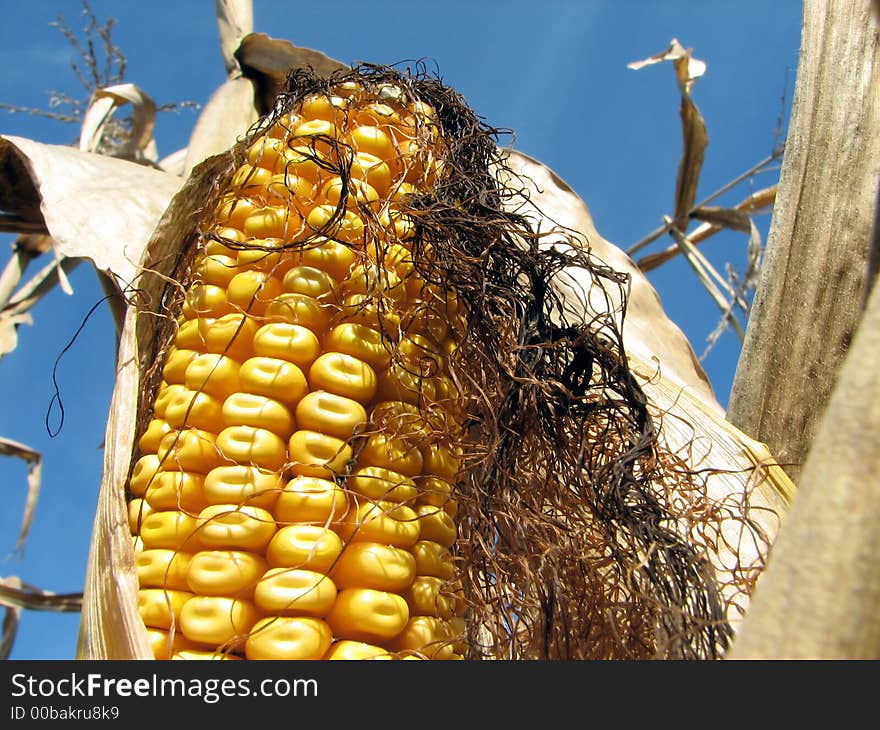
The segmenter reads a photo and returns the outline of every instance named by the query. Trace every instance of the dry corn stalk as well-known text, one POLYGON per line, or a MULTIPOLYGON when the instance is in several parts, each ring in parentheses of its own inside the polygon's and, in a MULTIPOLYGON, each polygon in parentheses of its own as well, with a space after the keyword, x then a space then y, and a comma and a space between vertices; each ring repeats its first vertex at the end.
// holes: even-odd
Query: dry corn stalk
MULTIPOLYGON (((654 403, 647 404, 640 380, 630 371, 620 338, 626 277, 592 257, 563 230, 539 233, 525 218, 509 211, 520 191, 508 183, 500 187, 490 165, 500 162, 491 135, 448 88, 385 70, 363 68, 336 82, 382 91, 379 106, 430 101, 444 146, 429 147, 421 155, 435 156, 438 179, 409 198, 392 203, 368 180, 353 174, 356 146, 323 127, 306 139, 316 147, 293 158, 293 165, 322 159, 326 165, 311 187, 293 185, 292 174, 271 182, 279 153, 288 169, 290 143, 279 152, 277 143, 259 139, 268 130, 283 137, 283 117, 308 97, 349 100, 325 106, 355 125, 347 108, 358 95, 332 88, 306 75, 297 76, 277 112, 231 155, 208 160, 177 196, 150 247, 127 321, 109 426, 106 470, 90 564, 80 654, 85 657, 131 658, 166 652, 169 628, 147 633, 136 607, 139 588, 123 488, 140 456, 174 456, 176 434, 151 445, 148 435, 161 437, 169 406, 175 425, 169 427, 190 437, 202 430, 188 422, 196 402, 194 377, 206 360, 218 365, 258 356, 252 349, 237 350, 242 332, 286 323, 302 291, 284 291, 305 279, 284 276, 324 247, 348 251, 349 269, 320 304, 332 318, 359 311, 355 300, 382 283, 377 303, 364 302, 384 322, 377 342, 389 351, 389 361, 407 361, 405 330, 394 315, 410 298, 416 275, 379 265, 384 253, 409 249, 410 269, 428 280, 435 297, 457 291, 460 341, 444 364, 469 428, 456 432, 466 422, 453 417, 451 432, 438 433, 424 406, 438 397, 417 385, 415 422, 428 421, 435 437, 455 438, 466 468, 458 475, 457 566, 467 615, 467 657, 579 657, 718 656, 727 644, 731 609, 749 595, 774 528, 752 527, 748 494, 766 492, 768 479, 725 481, 719 494, 695 477, 679 441, 656 438, 664 428, 654 403), (179 336, 195 337, 205 351, 187 382, 190 360, 182 368, 183 382, 162 384, 160 369, 179 373, 184 358, 165 348, 179 336), (739 570, 737 547, 725 544, 730 525, 754 540, 745 570, 739 570), (259 205, 223 197, 231 180, 259 196, 259 205), (205 276, 247 273, 242 288, 206 283, 205 276), (221 350, 208 322, 237 320, 220 339, 237 351, 221 350), (581 272, 578 285, 558 287, 559 272, 581 272), (265 227, 305 221, 267 239, 265 227), (241 272, 239 259, 255 258, 264 267, 241 272), (266 284, 276 263, 288 269, 276 284, 266 284), (734 564, 712 572, 718 555, 733 556, 734 564), (135 392, 145 394, 139 414, 132 413, 135 392), (350 207, 334 199, 341 189, 349 194, 350 207), (152 399, 158 388, 167 396, 156 404, 152 399), (393 203, 405 203, 394 222, 393 203)), ((250 567, 268 567, 232 596, 191 597, 190 570, 167 574, 175 586, 145 586, 141 599, 148 619, 173 626, 172 651, 184 656, 261 654, 261 635, 272 646, 272 626, 315 638, 309 651, 377 653, 363 644, 377 645, 384 655, 430 655, 439 646, 449 656, 465 649, 465 642, 446 636, 434 647, 401 644, 397 633, 383 645, 375 628, 351 627, 368 614, 345 602, 299 612, 293 604, 278 609, 279 594, 291 600, 296 587, 272 577, 271 568, 302 569, 250 560, 250 567), (184 607, 191 600, 208 633, 182 631, 184 607), (217 605, 239 606, 224 623, 217 605), (252 631, 268 610, 267 631, 252 631)), ((296 477, 288 437, 283 458, 255 469, 246 458, 241 463, 201 464, 200 470, 166 469, 164 483, 202 475, 202 496, 256 488, 258 472, 269 493, 262 495, 271 509, 228 502, 204 506, 187 519, 184 511, 169 509, 168 489, 158 491, 156 514, 175 512, 193 528, 192 540, 225 520, 266 526, 267 545, 287 528, 316 527, 272 514, 296 477), (226 468, 227 480, 204 487, 212 470, 226 468)), ((343 494, 348 507, 359 499, 379 501, 358 491, 350 470, 358 466, 354 451, 369 441, 369 431, 338 441, 353 452, 346 465, 321 457, 335 468, 331 495, 343 494)), ((325 515, 324 531, 340 537, 352 557, 361 526, 325 515)), ((260 426, 227 423, 210 405, 197 416, 215 429, 254 434, 260 426)), ((398 515, 433 498, 425 491, 424 473, 394 510, 398 515)), ((242 444, 231 438, 204 453, 225 459, 242 444)), ((415 595, 403 601, 407 615, 456 609, 426 609, 415 595)), ((179 567, 168 553, 152 553, 140 571, 163 564, 179 567)), ((149 486, 133 481, 143 494, 130 493, 137 509, 147 501, 149 486)), ((418 359, 436 374, 436 350, 418 359)), ((378 425, 370 399, 368 429, 378 425)), ((397 620, 405 613, 401 601, 386 599, 397 607, 397 620)), ((663 402, 660 411, 674 411, 674 402, 663 402)), ((742 453, 728 455, 742 468, 742 453)))

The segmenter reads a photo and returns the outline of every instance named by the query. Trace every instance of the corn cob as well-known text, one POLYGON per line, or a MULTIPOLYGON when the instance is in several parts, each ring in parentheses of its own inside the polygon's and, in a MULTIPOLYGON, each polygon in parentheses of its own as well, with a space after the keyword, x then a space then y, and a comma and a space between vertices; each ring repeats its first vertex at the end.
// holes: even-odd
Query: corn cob
POLYGON ((464 308, 453 293, 423 279, 413 261, 414 218, 407 197, 426 192, 442 173, 443 139, 435 110, 394 87, 355 80, 304 96, 293 107, 274 116, 250 142, 200 241, 149 421, 141 435, 128 489, 131 529, 136 541, 139 608, 157 658, 338 659, 395 658, 463 658, 463 601, 455 581, 456 491, 462 455, 455 442, 463 420, 447 362, 463 327, 464 308))

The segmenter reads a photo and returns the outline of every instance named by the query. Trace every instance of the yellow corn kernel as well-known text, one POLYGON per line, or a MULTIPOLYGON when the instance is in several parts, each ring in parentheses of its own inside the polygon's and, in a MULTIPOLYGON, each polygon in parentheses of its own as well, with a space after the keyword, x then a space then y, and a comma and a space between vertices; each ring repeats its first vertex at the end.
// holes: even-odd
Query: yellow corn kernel
POLYGON ((284 467, 287 457, 285 444, 284 440, 274 433, 266 429, 248 425, 238 425, 225 427, 218 435, 216 441, 217 448, 226 460, 240 464, 251 465, 267 471, 279 471, 284 467))
POLYGON ((365 294, 351 294, 344 297, 336 322, 357 322, 379 331, 393 343, 400 325, 400 316, 389 305, 389 301, 376 299, 365 294))
POLYGON ((455 599, 444 592, 444 580, 430 576, 417 576, 411 585, 402 595, 408 604, 411 616, 432 616, 444 619, 451 618, 455 612, 455 599))
POLYGON ((170 659, 172 655, 178 652, 192 650, 197 650, 200 645, 187 639, 179 630, 171 631, 154 628, 147 628, 147 635, 152 649, 153 655, 156 660, 166 660, 170 659))
POLYGON ((343 550, 343 543, 339 536, 329 528, 317 525, 301 524, 293 524, 280 528, 269 543, 266 554, 269 565, 273 567, 287 567, 308 569, 326 574, 333 567, 343 550))
POLYGON ((400 593, 410 587, 416 576, 416 560, 409 551, 389 545, 370 542, 355 542, 348 545, 339 557, 330 574, 339 589, 358 587, 400 593))
POLYGON ((225 355, 241 363, 252 354, 253 346, 253 339, 259 325, 255 320, 242 313, 230 313, 214 319, 200 319, 200 332, 205 344, 205 351, 225 355))
POLYGON ((337 283, 347 277, 352 266, 356 260, 356 255, 351 247, 341 242, 319 237, 315 241, 304 245, 292 252, 293 265, 300 265, 309 266, 325 272, 337 283))
POLYGON ((417 441, 424 439, 432 429, 415 405, 402 401, 389 400, 379 402, 372 410, 370 414, 371 420, 379 431, 395 437, 417 441))
POLYGON ((199 324, 198 320, 192 319, 186 319, 178 324, 178 328, 174 340, 174 344, 178 349, 193 350, 200 352, 204 351, 204 342, 199 329, 199 324))
POLYGON ((279 238, 250 238, 247 243, 247 247, 237 251, 237 263, 240 270, 246 270, 253 269, 267 272, 274 275, 278 275, 278 271, 288 254, 284 242, 279 238))
POLYGON ((344 639, 339 641, 334 642, 323 658, 326 660, 391 660, 393 657, 382 647, 362 642, 344 639))
POLYGON ((407 506, 388 502, 376 502, 364 500, 346 514, 344 518, 335 528, 344 539, 353 542, 376 542, 404 548, 409 548, 419 540, 420 532, 420 521, 414 511, 407 506))
POLYGON ((268 568, 268 564, 259 554, 240 550, 221 550, 200 551, 194 554, 189 561, 186 577, 186 585, 195 595, 222 596, 243 599, 248 599, 252 596, 256 585, 268 568))
POLYGON ((386 297, 390 299, 392 306, 399 306, 406 297, 406 290, 401 278, 394 270, 370 262, 354 264, 349 277, 345 282, 345 290, 347 295, 367 295, 371 298, 376 297, 386 297))
POLYGON ((199 257, 194 267, 193 274, 195 281, 225 289, 233 278, 239 271, 237 256, 216 254, 199 257))
POLYGON ((306 227, 310 233, 316 233, 340 241, 353 244, 362 243, 364 239, 365 227, 363 219, 353 210, 345 209, 340 212, 334 205, 322 204, 312 208, 306 219, 306 227))
POLYGON ((277 322, 297 324, 309 329, 314 333, 325 331, 330 319, 330 312, 327 307, 314 298, 302 294, 285 292, 276 297, 266 305, 264 319, 268 322, 273 323, 277 322))
POLYGON ((348 107, 348 100, 343 97, 335 95, 317 94, 311 94, 303 99, 299 112, 303 119, 322 119, 335 122, 344 118, 345 111, 348 107))
POLYGON ((333 637, 330 627, 324 620, 311 617, 290 617, 274 616, 260 619, 253 627, 245 645, 245 656, 251 660, 316 660, 321 658, 329 648, 333 637))
POLYGON ((199 549, 200 541, 195 532, 198 525, 197 518, 184 512, 172 510, 149 513, 142 521, 139 534, 145 550, 158 548, 189 552, 193 552, 199 549))
POLYGON ((353 472, 350 481, 351 488, 357 493, 375 500, 387 500, 393 502, 407 502, 415 498, 420 491, 412 479, 400 473, 381 466, 364 466, 353 472))
POLYGON ((335 637, 371 643, 386 641, 399 634, 406 626, 410 615, 405 599, 394 593, 364 588, 348 588, 340 591, 326 619, 335 637))
POLYGON ((205 474, 213 468, 220 465, 222 460, 217 448, 215 435, 209 432, 193 428, 187 428, 183 430, 173 430, 163 436, 159 443, 157 454, 164 469, 194 472, 205 474))
POLYGON ((169 629, 175 624, 179 625, 181 611, 184 605, 192 598, 192 594, 188 592, 158 588, 141 588, 138 592, 138 610, 141 617, 147 627, 163 629, 169 629))
POLYGON ((181 608, 179 618, 181 632, 192 641, 219 646, 235 647, 242 642, 261 614, 251 602, 223 596, 193 596, 181 608))
POLYGON ((454 652, 460 655, 464 654, 467 650, 466 635, 466 622, 461 616, 453 616, 446 621, 451 642, 451 647, 454 652))
POLYGON ((386 196, 392 184, 392 171, 388 164, 380 158, 371 153, 363 151, 357 151, 354 156, 349 172, 351 178, 365 181, 378 192, 380 196, 386 196))
POLYGON ((202 283, 193 285, 187 293, 182 311, 183 316, 189 318, 215 318, 233 312, 233 307, 227 297, 227 292, 225 287, 202 283))
POLYGON ((376 210, 379 206, 381 200, 377 191, 367 181, 351 179, 346 183, 341 177, 336 176, 328 179, 321 187, 320 194, 321 199, 331 206, 338 207, 342 204, 351 208, 362 206, 376 210), (346 197, 343 203, 343 196, 346 197))
POLYGON ((377 330, 359 322, 344 322, 332 328, 325 338, 325 347, 330 350, 346 354, 359 359, 376 370, 381 370, 388 366, 391 356, 391 347, 386 336, 377 330))
POLYGON ((454 448, 441 443, 434 442, 422 449, 424 470, 424 474, 449 480, 454 482, 460 470, 462 454, 460 448, 454 448))
POLYGON ((457 528, 451 516, 444 510, 431 505, 416 505, 415 509, 420 525, 420 535, 422 539, 436 542, 447 547, 452 546, 457 538, 457 528))
MULTIPOLYGON (((181 392, 185 392, 188 387, 184 384, 171 384, 163 383, 159 388, 155 397, 153 409, 153 418, 158 419, 164 419, 165 413, 168 403, 177 397, 181 392)), ((197 355, 194 359, 198 359, 202 355, 197 355)))
POLYGON ((186 389, 181 391, 177 391, 169 401, 165 410, 165 420, 172 429, 179 429, 186 426, 214 433, 218 433, 225 425, 222 413, 222 403, 214 397, 206 393, 186 389))
POLYGON ((450 579, 454 575, 455 569, 453 560, 448 548, 440 543, 423 539, 411 546, 410 550, 416 561, 417 574, 424 576, 434 576, 446 580, 450 579))
POLYGON ((179 649, 173 652, 171 656, 171 660, 183 660, 187 661, 196 660, 242 660, 242 657, 232 654, 214 650, 179 649))
POLYGON ((262 553, 275 533, 276 525, 271 513, 264 509, 247 505, 242 506, 228 505, 210 505, 202 510, 198 517, 198 541, 207 548, 230 549, 262 553))
POLYGON ((401 438, 385 432, 372 433, 367 439, 358 455, 358 465, 383 467, 408 477, 419 475, 422 471, 423 463, 422 451, 409 439, 401 438))
POLYGON ((286 271, 283 278, 283 290, 286 292, 306 295, 318 300, 324 300, 331 301, 335 299, 338 283, 328 274, 322 270, 311 266, 299 265, 291 268, 286 271))
POLYGON ((204 477, 203 496, 206 504, 224 504, 247 505, 270 510, 274 507, 284 483, 277 473, 264 471, 256 467, 242 464, 218 466, 212 470, 204 477))
POLYGON ((289 441, 289 447, 290 469, 294 474, 302 476, 310 476, 331 479, 344 472, 352 457, 352 447, 343 440, 314 431, 303 429, 299 429, 292 434, 289 441))
POLYGON ((259 195, 273 177, 272 172, 263 167, 255 167, 249 164, 244 164, 237 169, 230 181, 230 186, 234 191, 240 195, 250 194, 255 195, 259 195))
POLYGON ((134 498, 128 504, 128 523, 131 534, 138 534, 143 521, 153 510, 149 503, 144 498, 134 498))
POLYGON ((435 308, 421 301, 417 300, 409 302, 406 313, 401 320, 401 329, 408 334, 423 334, 435 342, 444 342, 449 332, 449 327, 446 320, 446 315, 435 308))
POLYGON ((186 591, 191 590, 187 582, 187 572, 192 558, 191 554, 168 549, 149 549, 142 551, 135 555, 136 572, 140 586, 147 588, 165 588, 186 591))
POLYGON ((320 389, 351 398, 363 404, 369 402, 376 393, 377 383, 376 373, 367 363, 353 356, 337 352, 325 352, 316 359, 309 369, 308 380, 312 389, 320 389))
POLYGON ((198 355, 200 351, 192 350, 180 349, 173 347, 169 349, 163 368, 163 377, 166 383, 171 384, 183 384, 185 381, 185 375, 186 369, 190 361, 198 355))
POLYGON ((246 197, 236 197, 228 194, 222 201, 216 213, 216 220, 231 228, 243 230, 243 224, 252 213, 259 209, 258 204, 246 197))
POLYGON ((273 301, 282 291, 281 282, 269 273, 258 269, 251 269, 236 274, 229 283, 225 291, 227 301, 236 311, 245 312, 256 317, 262 316, 269 302, 273 301))
POLYGON ((301 216, 308 213, 309 209, 316 203, 315 199, 316 195, 315 183, 307 178, 290 173, 272 175, 265 185, 265 195, 268 202, 272 205, 293 205, 301 216))
POLYGON ((416 365, 397 362, 381 373, 377 381, 377 397, 382 400, 403 401, 415 405, 425 402, 429 403, 435 400, 436 392, 430 379, 424 377, 416 365))
POLYGON ((268 137, 273 137, 285 140, 291 136, 293 128, 303 119, 302 114, 294 114, 286 113, 279 116, 265 132, 268 137))
POLYGON ((456 501, 452 496, 452 484, 448 481, 444 479, 433 477, 423 477, 418 480, 419 491, 418 500, 418 505, 430 505, 445 510, 453 519, 456 515, 458 510, 458 505, 456 501))
POLYGON ((240 363, 224 355, 215 353, 204 353, 198 355, 189 362, 185 372, 185 387, 190 390, 206 393, 218 399, 222 400, 232 393, 239 390, 239 377, 240 363))
MULTIPOLYGON (((318 338, 312 329, 302 324, 287 322, 273 322, 264 325, 258 329, 254 336, 253 342, 255 355, 262 357, 269 357, 292 362, 300 368, 308 368, 321 353, 321 347, 318 338)), ((315 299, 308 297, 297 300, 303 310, 315 299)), ((303 379, 303 386, 307 385, 303 379)), ((320 316, 325 316, 322 312, 320 316)))
POLYGON ((448 625, 444 620, 431 616, 413 616, 408 621, 405 626, 389 643, 389 648, 399 651, 414 651, 430 659, 451 659, 454 653, 451 644, 451 636, 448 625))
POLYGON ((254 601, 257 607, 266 614, 281 616, 311 616, 322 618, 329 612, 337 596, 337 588, 332 579, 321 573, 305 569, 278 567, 267 571, 255 588, 254 601))
POLYGON ((294 407, 308 392, 308 383, 301 369, 295 364, 282 359, 265 356, 254 356, 243 363, 239 372, 239 382, 241 391, 267 396, 289 407, 294 407))
POLYGON ((145 454, 158 452, 162 439, 174 430, 168 422, 161 418, 153 418, 149 422, 145 431, 138 439, 138 447, 141 452, 145 454))
POLYGON ((294 423, 293 416, 287 407, 275 400, 263 395, 242 392, 238 392, 230 395, 222 404, 222 419, 227 426, 242 425, 265 429, 285 439, 289 438, 294 429, 294 423))
POLYGON ((195 473, 171 471, 161 471, 155 475, 145 492, 145 498, 150 507, 154 510, 178 510, 189 513, 199 512, 206 504, 204 492, 204 479, 203 475, 195 473))
POLYGON ((336 485, 334 481, 320 477, 299 475, 292 479, 284 488, 278 497, 274 510, 275 517, 279 524, 309 523, 319 525, 323 525, 340 520, 347 514, 349 507, 348 498, 345 492, 336 485))
POLYGON ((161 462, 157 454, 151 453, 140 457, 133 467, 132 474, 129 483, 129 488, 132 495, 136 497, 143 497, 147 488, 161 467, 161 462))
POLYGON ((322 433, 342 439, 349 438, 367 423, 367 415, 363 406, 353 399, 320 390, 315 390, 304 396, 296 406, 295 415, 297 424, 302 428, 322 433))

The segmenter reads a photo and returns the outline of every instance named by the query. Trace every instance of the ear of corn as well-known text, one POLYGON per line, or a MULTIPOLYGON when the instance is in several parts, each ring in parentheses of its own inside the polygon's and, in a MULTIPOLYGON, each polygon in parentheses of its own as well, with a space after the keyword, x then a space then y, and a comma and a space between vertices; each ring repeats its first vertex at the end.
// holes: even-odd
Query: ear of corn
POLYGON ((128 485, 131 528, 136 540, 141 613, 157 658, 338 659, 389 658, 463 658, 463 601, 455 589, 453 551, 457 539, 455 491, 462 456, 454 446, 457 392, 445 362, 464 311, 453 295, 423 281, 415 269, 409 245, 416 228, 404 205, 406 196, 426 190, 440 173, 437 116, 428 105, 352 82, 308 96, 251 142, 196 253, 173 344, 164 357, 161 380, 128 485))

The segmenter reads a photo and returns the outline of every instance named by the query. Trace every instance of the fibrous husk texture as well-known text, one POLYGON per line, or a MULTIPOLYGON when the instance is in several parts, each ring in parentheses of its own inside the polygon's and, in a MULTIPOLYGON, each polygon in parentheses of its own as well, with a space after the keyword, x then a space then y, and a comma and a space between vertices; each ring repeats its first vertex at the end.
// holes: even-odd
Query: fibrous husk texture
MULTIPOLYGON (((518 208, 527 202, 497 143, 503 132, 486 124, 457 93, 422 67, 407 69, 362 65, 321 79, 304 69, 292 72, 276 106, 233 151, 185 247, 172 267, 176 282, 186 282, 193 253, 206 240, 212 211, 249 143, 306 96, 352 79, 371 89, 395 88, 410 101, 422 100, 435 109, 442 130, 441 171, 430 192, 413 195, 406 205, 415 222, 415 238, 408 242, 418 274, 464 304, 467 314, 448 368, 459 392, 466 426, 456 437, 465 459, 457 489, 459 537, 455 551, 467 603, 469 659, 590 659, 715 658, 723 655, 731 636, 726 595, 705 553, 705 543, 716 544, 727 520, 748 524, 748 517, 714 503, 706 494, 711 469, 691 470, 685 454, 667 452, 658 438, 660 412, 653 408, 628 363, 621 336, 629 276, 610 268, 564 230, 540 234, 518 208), (570 285, 564 298, 554 284, 557 276, 579 269, 588 285, 575 301, 570 285)), ((169 315, 153 346, 159 351, 170 342, 183 288, 172 281, 162 301, 150 305, 155 313, 169 315)), ((337 148, 332 172, 349 181, 351 151, 330 140, 337 148)), ((160 375, 155 368, 146 376, 142 402, 150 403, 160 375)), ((755 574, 744 572, 733 592, 748 594, 755 574)), ((367 237, 377 223, 373 212, 363 209, 367 237)), ((299 237, 287 246, 307 247, 312 239, 299 237)), ((317 236, 332 237, 332 220, 317 236)), ((244 245, 225 239, 230 249, 244 245)), ((142 408, 142 430, 149 408, 142 408)))

